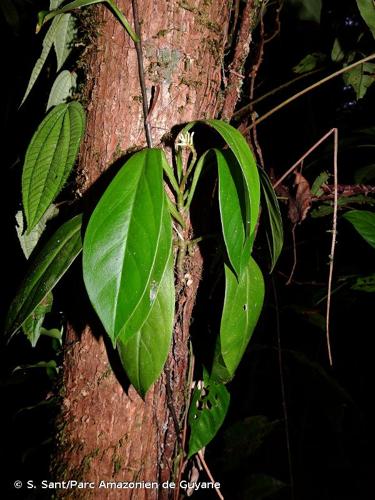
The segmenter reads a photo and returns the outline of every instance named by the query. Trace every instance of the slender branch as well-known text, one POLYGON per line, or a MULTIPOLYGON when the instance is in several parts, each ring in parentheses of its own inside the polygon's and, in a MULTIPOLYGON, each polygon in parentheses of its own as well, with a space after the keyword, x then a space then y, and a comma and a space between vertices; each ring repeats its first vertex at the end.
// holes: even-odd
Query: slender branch
POLYGON ((243 134, 247 133, 250 130, 255 126, 259 124, 295 100, 313 90, 321 85, 346 72, 362 64, 371 60, 375 59, 375 53, 374 53, 366 57, 333 73, 295 94, 267 112, 263 115, 257 120, 242 131, 243 134))
POLYGON ((137 56, 139 78, 141 90, 142 98, 142 104, 144 120, 144 126, 146 139, 148 147, 152 149, 152 141, 151 128, 148 119, 148 113, 149 115, 147 96, 145 81, 145 77, 143 61, 143 53, 141 37, 141 30, 139 18, 138 4, 137 0, 132 0, 134 23, 134 28, 139 40, 134 42, 136 50, 137 56))
MULTIPOLYGON (((215 484, 216 482, 213 477, 211 472, 205 460, 201 449, 197 454, 201 463, 201 464, 205 470, 205 471, 211 482, 215 484)), ((224 496, 221 493, 218 488, 215 488, 215 491, 220 500, 224 500, 224 496)))
POLYGON ((233 113, 232 119, 238 120, 241 116, 252 108, 252 107, 282 90, 299 81, 316 73, 321 72, 324 68, 319 68, 306 73, 305 73, 284 83, 255 99, 250 103, 244 106, 233 113))
MULTIPOLYGON (((330 262, 329 269, 327 299, 326 322, 326 336, 328 356, 331 367, 333 363, 330 341, 330 317, 331 301, 333 276, 334 258, 337 233, 338 194, 338 128, 333 128, 320 139, 305 153, 273 184, 274 190, 300 163, 324 141, 331 135, 333 134, 334 138, 334 154, 333 169, 334 177, 333 194, 334 202, 332 232, 331 251, 329 257, 330 262)), ((291 283, 291 279, 294 269, 294 265, 292 272, 287 284, 291 283)))
POLYGON ((296 228, 296 224, 294 224, 292 229, 293 249, 293 264, 292 269, 290 273, 289 277, 286 283, 286 285, 290 285, 292 281, 297 263, 297 254, 296 241, 295 232, 296 228))
POLYGON ((334 262, 334 258, 337 233, 337 222, 338 200, 338 129, 334 128, 334 159, 333 163, 334 177, 334 207, 333 214, 332 233, 331 250, 329 258, 330 259, 328 283, 327 300, 326 323, 326 336, 328 355, 330 365, 332 366, 333 362, 330 341, 330 321, 331 299, 332 286, 334 262))
POLYGON ((320 139, 305 153, 279 178, 273 185, 274 190, 288 175, 293 172, 298 165, 308 156, 323 142, 333 133, 335 129, 332 129, 328 132, 320 139))

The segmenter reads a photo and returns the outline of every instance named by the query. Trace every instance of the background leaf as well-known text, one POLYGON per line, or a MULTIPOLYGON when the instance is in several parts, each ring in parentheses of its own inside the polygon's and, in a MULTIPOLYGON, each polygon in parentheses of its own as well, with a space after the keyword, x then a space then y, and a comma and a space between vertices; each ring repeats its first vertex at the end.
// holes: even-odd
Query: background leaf
POLYGON ((76 87, 77 77, 76 73, 65 70, 59 73, 54 82, 51 89, 48 100, 46 111, 48 111, 50 108, 62 103, 65 103, 67 99, 71 96, 76 87))
POLYGON ((375 213, 373 212, 362 210, 353 210, 346 213, 343 217, 349 221, 354 227, 361 236, 366 240, 368 244, 375 248, 375 213))
POLYGON ((251 474, 247 479, 247 484, 245 492, 245 498, 253 500, 262 500, 268 498, 276 493, 281 489, 286 487, 286 484, 275 478, 264 474, 251 474))
MULTIPOLYGON (((174 317, 175 296, 174 281, 173 259, 170 259, 160 284, 160 286, 152 305, 149 316, 140 331, 124 342, 121 336, 117 339, 117 346, 122 363, 130 381, 141 396, 145 395, 147 391, 160 375, 162 371, 167 358, 171 343, 174 317)), ((150 294, 155 293, 151 287, 150 294)))
POLYGON ((267 437, 278 425, 280 421, 270 421, 265 415, 255 415, 236 422, 226 429, 223 435, 223 458, 225 461, 225 470, 232 470, 241 467, 252 454, 254 454, 263 443, 267 437))
POLYGON ((284 238, 283 231, 283 223, 279 205, 277 197, 270 180, 264 169, 259 169, 259 173, 266 207, 270 231, 270 235, 267 237, 270 244, 271 258, 271 267, 270 272, 272 272, 280 255, 283 245, 284 238))
POLYGON ((21 102, 20 107, 24 103, 29 94, 33 87, 42 69, 51 49, 55 39, 55 35, 59 25, 60 18, 54 18, 43 40, 42 47, 42 51, 40 56, 37 60, 34 66, 28 83, 27 88, 21 102))
POLYGON ((26 153, 22 176, 22 189, 23 205, 27 222, 27 229, 29 233, 40 220, 50 204, 52 203, 63 187, 74 165, 78 152, 80 142, 83 136, 85 125, 85 116, 82 106, 77 102, 58 105, 48 114, 39 126, 30 143, 26 153))
POLYGON ((188 458, 198 452, 212 440, 223 423, 229 406, 230 398, 230 394, 223 384, 210 383, 207 387, 202 388, 196 387, 194 391, 189 411, 188 420, 190 428, 190 434, 188 458))
POLYGON ((374 38, 375 38, 375 6, 372 0, 357 0, 358 9, 359 9, 361 15, 371 32, 374 38))
POLYGON ((322 4, 322 0, 287 0, 287 3, 292 4, 297 10, 299 20, 308 21, 312 21, 320 24, 320 17, 322 4))
POLYGON ((355 92, 357 99, 362 99, 365 95, 369 87, 374 83, 375 79, 374 77, 375 65, 374 63, 366 63, 356 67, 351 70, 344 73, 343 78, 345 83, 352 86, 355 92))
POLYGON ((243 180, 234 154, 230 151, 221 151, 214 149, 218 165, 219 187, 219 202, 221 221, 224 240, 229 260, 237 276, 239 275, 245 238, 245 229, 244 224, 246 219, 245 208, 244 189, 243 180))
POLYGON ((241 271, 238 282, 232 270, 225 264, 225 279, 226 283, 224 304, 221 322, 220 333, 221 353, 225 364, 229 373, 233 377, 236 369, 241 360, 258 320, 262 308, 264 297, 264 283, 262 274, 258 266, 251 256, 247 267, 241 271))
POLYGON ((163 151, 156 149, 147 149, 137 153, 128 160, 108 187, 91 216, 84 239, 83 258, 83 271, 85 284, 92 304, 114 344, 121 334, 123 342, 139 331, 151 311, 150 294, 151 283, 160 284, 171 250, 172 235, 170 215, 167 213, 163 183, 163 151), (168 217, 168 231, 163 222, 163 217, 168 217))
POLYGON ((68 269, 80 252, 82 247, 80 230, 81 231, 82 216, 78 215, 68 221, 59 228, 41 250, 31 261, 29 268, 10 307, 6 321, 5 329, 8 335, 13 335, 23 324, 54 287, 68 269))
POLYGON ((355 283, 351 286, 351 289, 365 292, 369 292, 371 293, 375 292, 375 274, 372 274, 372 275, 360 277, 357 278, 355 283))
POLYGON ((59 71, 63 65, 70 53, 73 47, 73 42, 77 32, 75 25, 75 21, 74 17, 70 14, 64 14, 55 18, 56 19, 61 17, 58 23, 58 27, 55 33, 54 40, 54 47, 56 55, 57 61, 57 71, 59 71))
POLYGON ((246 141, 240 132, 230 125, 220 120, 211 120, 202 121, 216 130, 221 136, 231 149, 237 160, 241 169, 245 182, 246 192, 248 196, 248 200, 249 206, 246 207, 246 227, 245 236, 250 238, 252 243, 255 236, 255 229, 258 221, 260 201, 260 187, 258 171, 254 157, 246 141))
POLYGON ((36 246, 40 238, 46 227, 47 222, 53 218, 58 215, 59 211, 56 205, 51 204, 38 223, 30 233, 24 233, 24 222, 23 215, 22 211, 18 211, 16 215, 16 220, 17 224, 16 229, 18 238, 22 249, 27 260, 36 246))
POLYGON ((325 54, 318 52, 314 52, 314 53, 306 55, 299 63, 292 68, 293 72, 296 74, 302 74, 307 73, 314 70, 322 65, 326 58, 325 54))

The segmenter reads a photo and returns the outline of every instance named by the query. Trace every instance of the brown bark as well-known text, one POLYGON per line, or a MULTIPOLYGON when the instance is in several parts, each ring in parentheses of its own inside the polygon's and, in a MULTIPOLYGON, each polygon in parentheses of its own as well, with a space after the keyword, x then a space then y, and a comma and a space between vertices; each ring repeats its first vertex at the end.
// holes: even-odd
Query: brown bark
MULTIPOLYGON (((131 386, 127 391, 118 381, 110 366, 101 331, 92 332, 89 325, 80 333, 70 326, 67 333, 63 378, 64 394, 55 471, 55 480, 74 479, 89 481, 156 481, 160 483, 173 477, 173 462, 176 440, 176 431, 166 391, 166 376, 164 372, 143 401, 131 386)), ((155 145, 176 124, 200 118, 215 117, 220 106, 220 91, 223 54, 229 15, 229 3, 225 0, 191 0, 187 1, 146 0, 139 1, 147 89, 157 88, 159 95, 151 116, 151 129, 155 145)), ((141 98, 134 44, 112 13, 100 6, 96 12, 101 34, 87 55, 87 130, 81 153, 78 186, 83 195, 115 160, 131 149, 145 146, 141 98)), ((168 363, 174 410, 179 420, 184 411, 188 362, 189 325, 202 267, 201 254, 197 251, 188 264, 193 283, 184 289, 178 301, 173 345, 168 363)), ((147 499, 166 498, 174 492, 160 489, 114 490, 87 489, 62 492, 62 496, 73 498, 126 498, 147 499)), ((130 2, 122 0, 117 2, 130 21, 132 17, 130 2)))

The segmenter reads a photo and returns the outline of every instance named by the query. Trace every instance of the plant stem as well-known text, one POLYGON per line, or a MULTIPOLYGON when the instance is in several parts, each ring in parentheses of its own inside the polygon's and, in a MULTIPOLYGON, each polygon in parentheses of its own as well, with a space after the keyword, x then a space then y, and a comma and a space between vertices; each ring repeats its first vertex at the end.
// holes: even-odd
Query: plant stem
POLYGON ((152 148, 152 138, 150 125, 148 121, 148 107, 144 68, 143 61, 143 54, 141 38, 141 31, 139 19, 138 5, 137 0, 132 0, 133 9, 134 25, 135 31, 139 40, 134 41, 137 55, 138 69, 142 98, 142 102, 144 121, 144 126, 147 145, 150 148, 152 148))

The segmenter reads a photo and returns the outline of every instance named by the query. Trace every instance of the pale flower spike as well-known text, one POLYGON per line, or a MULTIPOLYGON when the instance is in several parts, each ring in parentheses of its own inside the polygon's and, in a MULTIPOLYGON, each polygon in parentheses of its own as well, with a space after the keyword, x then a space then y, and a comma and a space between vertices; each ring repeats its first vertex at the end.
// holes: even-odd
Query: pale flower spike
POLYGON ((176 144, 176 147, 180 147, 182 148, 186 147, 192 149, 193 147, 194 149, 193 138, 195 132, 190 133, 188 132, 181 132, 179 136, 179 140, 176 144))

